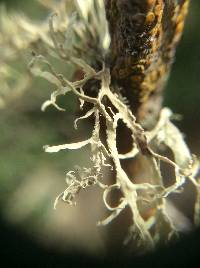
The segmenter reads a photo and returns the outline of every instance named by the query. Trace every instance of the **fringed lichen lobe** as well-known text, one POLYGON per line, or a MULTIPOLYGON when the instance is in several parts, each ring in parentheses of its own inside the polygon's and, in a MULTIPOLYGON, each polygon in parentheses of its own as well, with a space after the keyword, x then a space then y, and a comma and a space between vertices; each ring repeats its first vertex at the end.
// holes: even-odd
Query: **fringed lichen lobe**
MULTIPOLYGON (((176 48, 181 36, 188 8, 189 0, 114 0, 105 0, 106 6, 107 17, 109 24, 111 39, 111 72, 113 81, 117 81, 117 85, 122 88, 122 94, 128 99, 132 111, 138 115, 138 120, 149 114, 149 100, 153 99, 159 112, 162 96, 161 92, 165 84, 167 79, 173 62, 176 48)), ((150 106, 152 106, 152 101, 150 101, 150 106)))

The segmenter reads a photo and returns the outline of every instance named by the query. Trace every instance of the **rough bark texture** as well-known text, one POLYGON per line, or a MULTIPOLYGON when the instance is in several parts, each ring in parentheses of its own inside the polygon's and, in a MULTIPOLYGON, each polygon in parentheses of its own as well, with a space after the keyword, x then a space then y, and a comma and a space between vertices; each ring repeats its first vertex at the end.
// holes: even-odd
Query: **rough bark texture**
POLYGON ((128 99, 132 111, 136 114, 139 121, 146 121, 147 128, 152 119, 159 113, 162 102, 162 90, 166 83, 174 58, 176 48, 181 36, 188 8, 189 0, 105 0, 106 10, 111 37, 111 53, 110 58, 113 81, 122 89, 120 93, 128 99))
MULTIPOLYGON (((158 115, 162 106, 163 90, 167 81, 175 55, 176 48, 181 37, 188 8, 189 0, 105 0, 107 18, 111 37, 111 41, 109 62, 111 67, 111 76, 114 89, 119 89, 122 96, 126 98, 132 111, 136 116, 138 121, 147 129, 151 128, 156 123, 158 115)), ((123 168, 131 180, 139 183, 146 182, 145 178, 148 178, 151 167, 145 156, 140 155, 138 158, 122 161, 123 168)), ((117 223, 112 226, 110 231, 111 237, 108 248, 116 249, 116 245, 120 245, 120 241, 127 229, 129 218, 128 214, 120 219, 120 231, 117 223)), ((129 130, 122 125, 118 130, 118 150, 123 153, 130 150, 132 142, 130 136, 129 130)), ((143 214, 144 218, 155 212, 148 208, 143 214)))

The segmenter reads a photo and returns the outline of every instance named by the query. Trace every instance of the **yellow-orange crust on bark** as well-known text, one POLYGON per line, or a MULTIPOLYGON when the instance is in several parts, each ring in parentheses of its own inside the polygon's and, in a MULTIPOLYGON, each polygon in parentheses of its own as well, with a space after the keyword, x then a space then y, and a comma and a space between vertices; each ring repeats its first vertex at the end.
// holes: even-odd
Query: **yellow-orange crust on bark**
MULTIPOLYGON (((161 98, 161 92, 167 80, 174 58, 176 48, 182 33, 188 8, 189 0, 105 0, 106 11, 111 37, 110 60, 112 81, 122 88, 122 93, 128 100, 133 111, 138 115, 139 119, 143 118, 147 112, 146 104, 152 98, 161 98)), ((159 101, 155 104, 160 107, 159 101)))

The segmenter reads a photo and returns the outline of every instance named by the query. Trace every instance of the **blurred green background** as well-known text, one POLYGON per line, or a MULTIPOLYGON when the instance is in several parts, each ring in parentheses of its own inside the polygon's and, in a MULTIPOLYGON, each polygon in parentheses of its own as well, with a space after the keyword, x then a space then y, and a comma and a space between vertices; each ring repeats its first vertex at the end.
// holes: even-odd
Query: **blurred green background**
MULTIPOLYGON (((95 223, 103 216, 102 211, 101 192, 92 189, 87 195, 83 193, 77 201, 78 206, 73 208, 60 204, 57 210, 53 211, 53 204, 55 196, 65 189, 65 173, 78 162, 84 164, 88 151, 76 152, 62 152, 55 154, 45 154, 42 148, 44 144, 59 144, 73 141, 78 139, 78 134, 73 128, 73 121, 75 117, 77 101, 72 96, 66 97, 66 113, 57 112, 53 107, 43 113, 40 108, 43 101, 47 99, 54 87, 38 78, 33 86, 11 105, 0 111, 0 193, 1 215, 5 222, 16 226, 25 233, 45 246, 55 248, 64 251, 79 247, 86 252, 97 254, 103 251, 102 231, 96 228, 95 223), (97 201, 93 202, 94 195, 97 201)), ((181 114, 184 118, 176 123, 184 133, 193 153, 200 154, 199 124, 200 108, 200 51, 199 47, 200 41, 200 1, 192 0, 189 15, 187 19, 185 30, 181 43, 178 48, 175 62, 165 94, 165 105, 169 107, 176 113, 181 114)), ((36 1, 9 0, 4 2, 9 10, 21 10, 34 19, 41 19, 46 16, 46 10, 38 6, 36 1)))
MULTIPOLYGON (((103 205, 101 192, 94 188, 82 193, 77 199, 77 207, 71 207, 59 202, 57 210, 53 209, 55 197, 66 189, 65 173, 73 169, 75 165, 86 166, 89 158, 87 149, 69 152, 63 151, 58 154, 48 154, 44 152, 43 146, 47 144, 52 145, 74 142, 80 140, 80 135, 87 136, 89 129, 85 128, 83 124, 79 123, 79 131, 74 130, 74 121, 77 116, 77 109, 78 101, 72 94, 62 98, 61 105, 66 108, 66 112, 60 112, 50 106, 45 113, 41 111, 41 106, 45 100, 49 99, 51 91, 55 90, 53 85, 42 79, 38 78, 34 82, 22 95, 7 103, 6 107, 0 110, 0 200, 1 207, 0 214, 5 223, 14 226, 28 237, 36 241, 46 248, 52 248, 57 251, 70 252, 76 249, 86 253, 95 254, 99 255, 103 247, 101 231, 96 226, 97 221, 105 215, 101 213, 103 205), (96 202, 92 202, 95 197, 96 202)), ((41 20, 46 19, 48 14, 46 9, 41 6, 35 1, 4 1, 9 12, 14 12, 23 11, 26 15, 35 20, 41 20)), ((22 66, 21 62, 16 62, 15 67, 18 71, 27 72, 26 67, 22 66)), ((70 66, 66 65, 59 67, 70 77, 71 71, 70 66)), ((27 58, 27 65, 31 54, 31 49, 27 58)))

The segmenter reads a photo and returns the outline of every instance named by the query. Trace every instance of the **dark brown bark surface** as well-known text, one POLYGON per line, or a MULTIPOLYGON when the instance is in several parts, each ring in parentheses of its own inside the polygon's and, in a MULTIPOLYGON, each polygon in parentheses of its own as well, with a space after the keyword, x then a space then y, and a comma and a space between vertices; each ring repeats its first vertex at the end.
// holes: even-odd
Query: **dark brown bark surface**
POLYGON ((110 57, 112 80, 115 85, 120 88, 123 96, 127 98, 132 111, 136 114, 139 121, 148 120, 147 125, 158 113, 162 104, 162 91, 166 83, 174 59, 176 47, 179 42, 183 29, 185 18, 187 13, 189 0, 105 0, 106 11, 108 20, 111 38, 110 57))
MULTIPOLYGON (((111 37, 110 56, 109 58, 111 70, 112 86, 117 90, 126 98, 131 109, 139 122, 147 129, 152 128, 156 123, 159 112, 162 107, 163 91, 167 81, 175 55, 176 48, 181 37, 188 8, 189 0, 105 0, 106 13, 111 37)), ((124 160, 121 164, 131 180, 136 183, 149 182, 144 179, 149 178, 151 167, 145 156, 141 155, 134 159, 124 160)), ((127 210, 125 215, 120 217, 118 222, 109 227, 110 238, 108 242, 108 248, 118 251, 125 234, 129 225, 129 214, 127 210)), ((118 128, 117 138, 118 150, 123 153, 130 150, 132 146, 132 142, 129 131, 125 126, 121 125, 118 128)), ((147 219, 151 213, 156 213, 148 207, 142 216, 147 219)), ((117 197, 113 195, 114 201, 117 197)), ((164 230, 162 235, 166 235, 164 230)), ((136 246, 132 245, 132 249, 136 246)))

